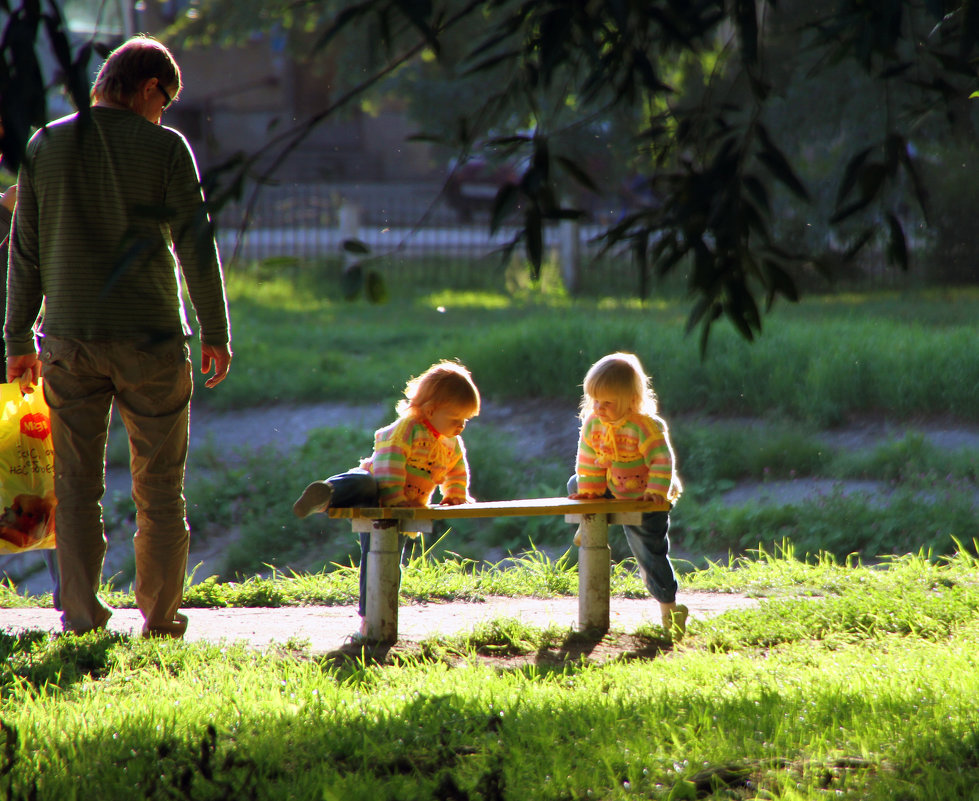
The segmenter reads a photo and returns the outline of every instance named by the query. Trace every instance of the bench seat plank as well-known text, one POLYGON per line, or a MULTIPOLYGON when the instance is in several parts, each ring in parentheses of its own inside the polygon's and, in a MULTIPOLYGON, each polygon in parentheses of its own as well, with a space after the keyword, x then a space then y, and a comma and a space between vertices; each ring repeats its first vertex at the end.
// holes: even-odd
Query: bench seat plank
POLYGON ((326 511, 330 517, 342 519, 437 520, 515 516, 610 514, 633 512, 670 511, 671 504, 637 500, 594 499, 582 500, 557 497, 517 500, 480 502, 450 506, 398 507, 350 507, 331 507, 326 511))
POLYGON ((610 623, 610 551, 607 537, 609 524, 640 525, 643 512, 669 511, 672 505, 641 500, 592 499, 574 500, 565 497, 478 502, 449 506, 395 507, 331 507, 326 510, 330 518, 349 520, 354 533, 369 534, 368 577, 364 622, 366 639, 376 642, 394 642, 397 638, 398 594, 401 567, 399 537, 417 532, 433 530, 434 521, 473 518, 540 516, 550 515, 563 516, 566 522, 578 525, 581 537, 579 552, 579 626, 584 629, 608 630, 610 623), (387 525, 380 521, 392 521, 397 525, 387 525))

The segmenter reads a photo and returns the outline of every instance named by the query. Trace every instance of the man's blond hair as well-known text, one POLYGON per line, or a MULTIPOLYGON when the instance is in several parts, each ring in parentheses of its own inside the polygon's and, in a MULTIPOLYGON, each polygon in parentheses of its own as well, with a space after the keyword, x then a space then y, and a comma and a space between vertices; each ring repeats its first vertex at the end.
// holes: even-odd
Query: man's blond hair
POLYGON ((144 35, 140 35, 131 38, 111 52, 99 70, 91 94, 93 102, 104 100, 123 106, 129 107, 143 84, 151 78, 156 78, 161 86, 175 99, 181 88, 181 74, 175 59, 167 47, 154 38, 144 35))

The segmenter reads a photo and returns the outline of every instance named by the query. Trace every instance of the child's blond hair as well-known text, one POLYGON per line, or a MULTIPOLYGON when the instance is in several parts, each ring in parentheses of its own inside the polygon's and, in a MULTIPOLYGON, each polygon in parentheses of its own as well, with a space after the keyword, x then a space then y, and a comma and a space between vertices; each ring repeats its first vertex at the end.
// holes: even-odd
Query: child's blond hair
POLYGON ((471 417, 478 415, 481 401, 479 392, 468 369, 458 362, 443 360, 431 366, 419 376, 413 378, 408 382, 404 391, 405 398, 398 402, 396 408, 399 415, 420 411, 422 407, 430 403, 438 405, 452 405, 471 417))
POLYGON ((617 398, 627 406, 630 411, 656 417, 658 413, 658 404, 656 395, 639 359, 633 353, 617 352, 605 356, 598 360, 588 371, 583 382, 584 392, 581 403, 580 415, 583 420, 591 413, 596 396, 609 396, 617 398))

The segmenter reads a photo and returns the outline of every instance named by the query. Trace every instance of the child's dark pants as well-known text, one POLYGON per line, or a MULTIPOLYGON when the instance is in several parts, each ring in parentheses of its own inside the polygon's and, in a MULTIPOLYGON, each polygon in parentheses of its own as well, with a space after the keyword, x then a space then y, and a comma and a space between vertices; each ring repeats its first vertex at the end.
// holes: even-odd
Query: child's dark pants
MULTIPOLYGON (((678 584, 669 556, 669 539, 668 534, 670 523, 669 512, 649 512, 642 515, 642 522, 639 526, 629 525, 623 526, 628 544, 639 566, 640 574, 649 593, 660 603, 675 603, 678 584)), ((569 496, 577 493, 577 476, 572 476, 567 485, 569 496)), ((614 498, 609 490, 604 497, 614 498)))
MULTIPOLYGON (((333 488, 333 493, 330 503, 331 507, 376 507, 378 503, 378 489, 376 480, 370 472, 358 468, 326 479, 333 488)), ((358 613, 363 618, 366 613, 366 600, 368 576, 368 555, 370 548, 370 532, 360 533, 361 557, 359 579, 359 596, 358 613)), ((402 534, 399 538, 399 560, 403 558, 404 548, 407 538, 402 534)))

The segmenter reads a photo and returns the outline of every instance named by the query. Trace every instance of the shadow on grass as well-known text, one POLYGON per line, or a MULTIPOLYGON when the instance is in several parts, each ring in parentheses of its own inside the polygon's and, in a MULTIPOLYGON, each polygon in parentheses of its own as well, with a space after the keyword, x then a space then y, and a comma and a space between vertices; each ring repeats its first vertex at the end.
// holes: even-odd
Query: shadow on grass
POLYGON ((357 674, 369 668, 410 664, 439 662, 451 665, 472 662, 488 666, 501 671, 564 672, 615 661, 651 660, 671 651, 673 646, 667 638, 642 633, 604 632, 600 630, 550 630, 542 632, 507 626, 506 621, 496 621, 467 635, 449 638, 436 637, 419 643, 402 640, 392 643, 349 643, 318 658, 319 663, 339 671, 345 679, 355 678, 357 674))
POLYGON ((0 664, 2 668, 2 685, 9 686, 12 679, 23 681, 37 688, 48 685, 66 689, 86 678, 100 679, 107 674, 113 661, 112 651, 130 638, 122 634, 97 632, 79 636, 71 634, 52 634, 46 631, 29 631, 16 634, 0 633, 0 664))

